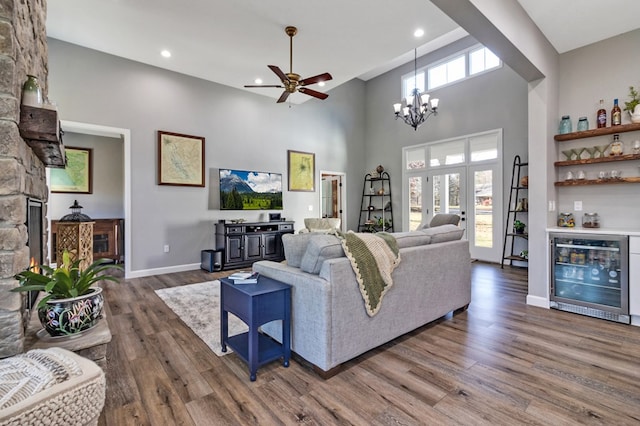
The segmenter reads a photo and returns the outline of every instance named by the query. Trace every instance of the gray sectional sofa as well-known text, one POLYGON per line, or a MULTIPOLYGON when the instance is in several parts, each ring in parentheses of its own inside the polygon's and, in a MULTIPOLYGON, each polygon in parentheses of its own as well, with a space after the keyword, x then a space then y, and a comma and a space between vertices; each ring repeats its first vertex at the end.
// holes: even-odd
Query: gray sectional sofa
MULTIPOLYGON (((379 312, 372 317, 367 314, 354 271, 336 236, 312 233, 283 235, 286 262, 261 261, 254 263, 253 270, 263 275, 292 285, 291 347, 294 352, 320 370, 319 373, 329 376, 343 363, 455 310, 466 309, 471 299, 471 268, 468 241, 461 239, 462 230, 453 224, 416 231, 394 234, 400 250, 401 261, 392 274, 393 285, 384 297, 379 312)), ((263 326, 263 331, 281 342, 281 324, 271 323, 263 326)))

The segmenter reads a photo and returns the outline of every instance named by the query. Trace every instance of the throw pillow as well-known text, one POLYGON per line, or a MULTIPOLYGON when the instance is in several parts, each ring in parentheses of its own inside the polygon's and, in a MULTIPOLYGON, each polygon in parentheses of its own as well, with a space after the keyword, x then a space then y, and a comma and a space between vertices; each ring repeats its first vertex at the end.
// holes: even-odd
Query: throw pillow
POLYGON ((461 239, 465 230, 454 225, 449 224, 436 227, 420 230, 425 234, 431 236, 431 244, 439 243, 441 242, 452 241, 461 239))
POLYGON ((315 274, 319 274, 323 263, 326 260, 345 256, 340 240, 335 235, 319 234, 310 233, 311 238, 301 262, 300 269, 305 272, 315 274))
POLYGON ((431 241, 431 236, 426 234, 421 231, 410 231, 408 232, 399 232, 390 234, 396 239, 397 244, 400 249, 408 247, 423 245, 428 245, 431 241))
POLYGON ((310 233, 304 233, 300 234, 282 234, 282 240, 285 258, 287 262, 287 265, 299 268, 303 257, 307 249, 307 247, 312 236, 310 233))

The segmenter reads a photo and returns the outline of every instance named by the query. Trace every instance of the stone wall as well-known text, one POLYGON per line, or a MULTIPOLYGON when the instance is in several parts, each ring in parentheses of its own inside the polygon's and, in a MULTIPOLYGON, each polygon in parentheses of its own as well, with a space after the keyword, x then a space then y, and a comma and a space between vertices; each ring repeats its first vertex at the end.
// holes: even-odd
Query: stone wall
POLYGON ((13 275, 27 268, 29 263, 29 251, 27 245, 27 232, 25 224, 27 217, 27 198, 31 197, 47 202, 47 193, 45 167, 20 136, 18 128, 20 113, 21 88, 28 74, 38 77, 45 96, 47 92, 48 61, 46 33, 46 0, 0 0, 0 359, 23 351, 24 337, 22 314, 23 296, 19 293, 12 293, 8 290, 18 285, 13 275))

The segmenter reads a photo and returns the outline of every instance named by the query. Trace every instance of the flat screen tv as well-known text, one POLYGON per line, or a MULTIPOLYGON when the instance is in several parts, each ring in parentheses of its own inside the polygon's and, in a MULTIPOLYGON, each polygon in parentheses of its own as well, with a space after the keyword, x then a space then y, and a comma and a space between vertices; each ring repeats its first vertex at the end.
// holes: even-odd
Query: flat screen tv
POLYGON ((282 174, 276 173, 223 169, 219 170, 220 180, 220 205, 222 210, 283 210, 282 193, 282 174))

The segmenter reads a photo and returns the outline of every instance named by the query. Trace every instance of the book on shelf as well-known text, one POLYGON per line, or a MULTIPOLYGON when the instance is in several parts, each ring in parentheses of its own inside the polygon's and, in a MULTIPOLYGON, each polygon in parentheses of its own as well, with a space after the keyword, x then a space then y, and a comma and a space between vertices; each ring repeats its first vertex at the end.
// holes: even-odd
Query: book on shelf
POLYGON ((235 284, 255 284, 258 282, 259 274, 258 272, 247 272, 242 271, 231 274, 228 278, 235 284))

